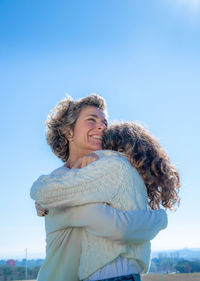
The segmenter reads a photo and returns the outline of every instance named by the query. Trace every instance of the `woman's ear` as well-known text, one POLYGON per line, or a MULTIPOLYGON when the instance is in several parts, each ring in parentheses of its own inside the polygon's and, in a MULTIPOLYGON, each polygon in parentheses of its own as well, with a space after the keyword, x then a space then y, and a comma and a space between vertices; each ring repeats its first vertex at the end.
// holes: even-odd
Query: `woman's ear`
POLYGON ((73 132, 70 128, 70 131, 69 129, 67 133, 66 131, 66 137, 69 142, 72 142, 73 140, 73 132))

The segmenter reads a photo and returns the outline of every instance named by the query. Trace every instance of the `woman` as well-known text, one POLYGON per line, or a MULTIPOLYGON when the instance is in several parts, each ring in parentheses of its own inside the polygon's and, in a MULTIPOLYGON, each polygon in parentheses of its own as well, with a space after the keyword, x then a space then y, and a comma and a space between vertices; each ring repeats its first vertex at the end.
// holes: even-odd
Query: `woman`
MULTIPOLYGON (((67 169, 65 176, 58 176, 54 173, 49 178, 41 177, 33 186, 32 191, 32 197, 48 207, 79 205, 92 202, 104 202, 111 203, 114 207, 130 209, 134 209, 138 208, 144 210, 146 209, 147 197, 145 193, 146 189, 141 178, 126 159, 120 155, 110 151, 106 152, 99 152, 97 153, 100 160, 83 169, 78 170, 82 174, 77 177, 77 170, 73 176, 67 169), (93 186, 98 185, 88 193, 87 188, 83 199, 82 194, 74 199, 73 196, 68 200, 70 193, 74 195, 74 186, 70 191, 65 189, 62 181, 67 175, 68 185, 74 175, 81 184, 81 176, 86 183, 89 171, 89 178, 93 180, 93 186), (100 177, 97 182, 95 176, 97 169, 102 177, 102 171, 107 172, 114 170, 121 169, 122 175, 116 184, 117 187, 104 190, 106 195, 98 192, 100 177), (126 193, 126 199, 130 200, 125 204, 120 202, 119 193, 124 198, 124 192, 126 193), (51 190, 56 196, 50 199, 49 194, 49 185, 51 190), (117 201, 111 201, 113 194, 118 195, 117 201), (139 193, 132 192, 133 187, 141 189, 139 193), (123 179, 124 176, 131 179, 124 184, 123 179), (110 166, 105 168, 105 161, 109 160, 110 166), (86 169, 86 175, 84 175, 84 169, 86 169), (124 189, 120 191, 120 189, 123 185, 124 189), (134 197, 129 199, 130 194, 134 197), (138 198, 134 198, 136 193, 138 198), (134 204, 130 201, 135 200, 134 204), (44 196, 47 200, 45 203, 44 196), (91 194, 93 190, 95 194, 91 194), (92 173, 90 170, 92 166, 92 173)), ((63 136, 58 136, 66 143, 66 137, 69 143, 69 149, 65 148, 61 145, 53 146, 56 134, 51 134, 48 139, 55 153, 65 161, 68 168, 85 166, 89 158, 84 156, 96 149, 101 149, 102 134, 106 124, 105 115, 95 106, 87 103, 86 107, 81 109, 72 131, 67 126, 63 127, 63 136), (68 154, 66 157, 66 151, 68 154)), ((132 259, 132 264, 129 264, 129 270, 135 270, 139 273, 144 270, 147 270, 149 258, 149 243, 139 239, 136 245, 129 241, 129 249, 127 243, 115 243, 101 239, 101 254, 99 248, 97 252, 100 238, 96 238, 83 231, 82 238, 83 236, 82 250, 79 273, 81 279, 86 278, 106 264, 114 260, 115 265, 119 265, 119 261, 128 262, 132 259), (94 253, 100 253, 97 263, 92 256, 92 247, 86 248, 90 245, 89 241, 92 241, 94 253), (121 260, 117 258, 121 253, 125 255, 121 260), (110 249, 109 253, 106 253, 108 245, 110 249), (89 248, 90 255, 85 254, 89 248)), ((105 185, 109 182, 111 187, 116 180, 116 176, 114 172, 108 176, 105 174, 107 182, 105 185)), ((58 130, 56 120, 58 120, 58 114, 55 116, 51 116, 51 120, 49 124, 58 130)), ((70 105, 66 115, 70 116, 70 105)), ((75 112, 75 107, 71 107, 71 112, 75 112)), ((109 264, 111 269, 114 264, 109 264)), ((123 271, 121 275, 126 275, 123 271)), ((63 116, 60 113, 59 118, 63 116)), ((84 186, 81 191, 84 191, 84 186)))

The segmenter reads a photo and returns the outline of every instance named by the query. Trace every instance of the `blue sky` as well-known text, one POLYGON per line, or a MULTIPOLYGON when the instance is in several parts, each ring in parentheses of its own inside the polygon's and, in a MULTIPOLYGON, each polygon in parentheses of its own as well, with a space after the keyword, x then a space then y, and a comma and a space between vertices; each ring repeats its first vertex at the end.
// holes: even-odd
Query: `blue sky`
POLYGON ((199 238, 200 232, 198 203, 200 195, 198 175, 200 153, 199 148, 200 133, 199 128, 200 116, 199 112, 200 96, 200 0, 129 1, 109 0, 50 1, 28 0, 0 0, 0 47, 1 139, 1 207, 0 258, 13 257, 23 257, 27 247, 29 257, 44 257, 45 245, 44 220, 37 217, 34 208, 34 204, 29 195, 31 184, 39 175, 48 173, 62 164, 52 153, 46 143, 44 121, 51 108, 68 93, 75 99, 82 97, 94 92, 103 96, 107 102, 110 120, 126 120, 139 121, 156 136, 169 154, 172 161, 179 169, 182 184, 180 192, 181 204, 177 212, 169 214, 169 226, 156 237, 152 244, 152 249, 176 249, 186 247, 200 247, 199 238))

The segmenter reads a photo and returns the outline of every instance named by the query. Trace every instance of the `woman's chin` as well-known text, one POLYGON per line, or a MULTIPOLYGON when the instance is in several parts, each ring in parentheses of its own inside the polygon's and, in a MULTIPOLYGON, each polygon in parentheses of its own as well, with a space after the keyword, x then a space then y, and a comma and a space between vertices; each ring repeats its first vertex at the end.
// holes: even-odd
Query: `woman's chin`
POLYGON ((98 150, 102 150, 102 146, 100 145, 92 145, 91 147, 92 151, 98 150))

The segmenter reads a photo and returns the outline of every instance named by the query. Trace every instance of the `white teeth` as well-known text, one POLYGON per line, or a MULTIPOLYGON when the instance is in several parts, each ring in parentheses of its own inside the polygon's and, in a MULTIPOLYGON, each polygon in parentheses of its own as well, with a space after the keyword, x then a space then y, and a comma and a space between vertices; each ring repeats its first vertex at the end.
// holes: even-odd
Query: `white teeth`
POLYGON ((95 136, 92 136, 92 138, 98 139, 102 140, 102 137, 97 135, 93 135, 95 136))

